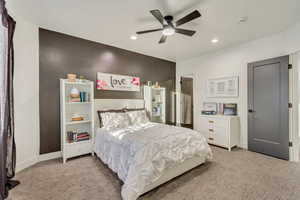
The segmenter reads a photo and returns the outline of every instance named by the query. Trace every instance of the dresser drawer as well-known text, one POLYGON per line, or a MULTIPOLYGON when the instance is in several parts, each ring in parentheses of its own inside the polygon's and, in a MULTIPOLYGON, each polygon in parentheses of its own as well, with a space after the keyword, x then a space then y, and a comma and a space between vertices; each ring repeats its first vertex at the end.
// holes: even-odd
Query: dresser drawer
POLYGON ((219 127, 226 128, 229 124, 228 120, 224 119, 212 118, 208 118, 208 122, 209 124, 213 124, 214 127, 219 127))
POLYGON ((206 132, 210 132, 214 130, 217 127, 223 128, 227 128, 229 125, 229 121, 225 119, 219 119, 211 117, 201 117, 200 120, 200 131, 206 132))
POLYGON ((217 144, 216 141, 215 135, 213 134, 208 134, 206 138, 208 143, 211 144, 217 144))

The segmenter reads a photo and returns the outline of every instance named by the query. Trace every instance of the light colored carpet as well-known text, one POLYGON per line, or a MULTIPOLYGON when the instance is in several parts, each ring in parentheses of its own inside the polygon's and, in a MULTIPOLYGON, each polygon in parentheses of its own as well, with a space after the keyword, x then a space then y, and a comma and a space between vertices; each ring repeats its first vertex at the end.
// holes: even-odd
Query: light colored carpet
MULTIPOLYGON (((213 146, 214 158, 212 162, 200 166, 139 198, 139 200, 300 200, 300 164, 292 163, 263 155, 243 150, 237 150, 230 152, 213 146)), ((9 199, 12 200, 121 200, 120 193, 121 184, 113 173, 95 157, 87 156, 70 160, 64 166, 59 159, 40 163, 17 174, 16 179, 21 180, 21 185, 11 191, 9 199)))

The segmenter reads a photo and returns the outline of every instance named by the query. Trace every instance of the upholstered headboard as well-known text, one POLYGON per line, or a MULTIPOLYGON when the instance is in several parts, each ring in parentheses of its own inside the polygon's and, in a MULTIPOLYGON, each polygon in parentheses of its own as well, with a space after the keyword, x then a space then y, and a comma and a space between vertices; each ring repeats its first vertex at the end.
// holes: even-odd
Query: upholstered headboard
POLYGON ((97 112, 99 110, 109 110, 114 109, 112 110, 128 108, 130 109, 143 108, 144 108, 144 100, 140 99, 95 99, 94 102, 94 110, 95 110, 94 114, 95 124, 95 128, 98 128, 99 126, 99 120, 97 112))

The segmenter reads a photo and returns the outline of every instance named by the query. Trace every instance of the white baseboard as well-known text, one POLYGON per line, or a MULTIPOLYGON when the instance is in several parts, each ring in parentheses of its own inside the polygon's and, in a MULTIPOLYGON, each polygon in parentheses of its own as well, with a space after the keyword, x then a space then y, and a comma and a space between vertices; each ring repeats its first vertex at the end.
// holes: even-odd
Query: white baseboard
POLYGON ((56 151, 58 152, 55 152, 44 154, 39 155, 39 159, 38 160, 39 162, 49 160, 58 158, 62 157, 62 155, 61 151, 56 151))
POLYGON ((38 156, 32 158, 25 161, 19 162, 16 163, 16 173, 17 173, 27 168, 32 166, 33 165, 43 161, 54 159, 62 157, 61 152, 62 151, 57 151, 59 152, 55 152, 46 154, 42 154, 38 156))
POLYGON ((17 173, 37 163, 38 161, 38 157, 34 157, 25 161, 19 162, 16 163, 16 173, 17 173))

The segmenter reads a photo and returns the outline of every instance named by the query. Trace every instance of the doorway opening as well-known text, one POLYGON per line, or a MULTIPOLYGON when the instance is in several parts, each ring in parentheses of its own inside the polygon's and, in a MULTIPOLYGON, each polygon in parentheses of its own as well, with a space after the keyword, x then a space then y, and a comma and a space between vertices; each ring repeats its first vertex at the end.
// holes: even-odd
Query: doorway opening
POLYGON ((193 76, 182 76, 180 82, 181 86, 180 103, 181 112, 180 113, 180 122, 182 127, 193 129, 194 125, 194 119, 193 114, 194 116, 193 109, 193 76))

